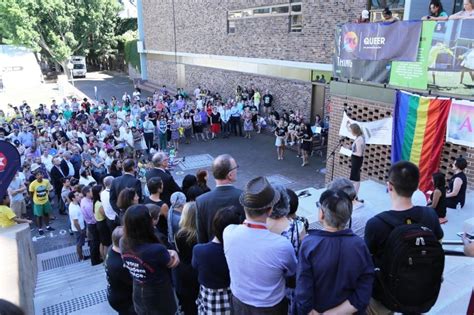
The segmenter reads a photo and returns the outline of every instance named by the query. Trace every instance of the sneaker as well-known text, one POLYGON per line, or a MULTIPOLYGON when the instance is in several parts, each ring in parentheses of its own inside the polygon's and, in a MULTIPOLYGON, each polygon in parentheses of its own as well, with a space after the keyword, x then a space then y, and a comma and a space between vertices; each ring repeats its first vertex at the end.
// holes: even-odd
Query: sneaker
POLYGON ((39 236, 40 235, 44 235, 44 233, 43 229, 38 229, 39 236))
POLYGON ((50 226, 48 226, 47 225, 46 230, 50 231, 54 231, 55 229, 50 226))

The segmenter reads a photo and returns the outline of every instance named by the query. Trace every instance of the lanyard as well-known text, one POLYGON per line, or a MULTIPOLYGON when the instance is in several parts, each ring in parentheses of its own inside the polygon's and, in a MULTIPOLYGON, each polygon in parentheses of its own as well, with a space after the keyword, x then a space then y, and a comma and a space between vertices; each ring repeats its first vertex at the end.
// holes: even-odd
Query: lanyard
POLYGON ((244 221, 244 223, 243 224, 250 228, 256 229, 267 230, 267 227, 266 226, 262 224, 250 223, 251 222, 244 221))

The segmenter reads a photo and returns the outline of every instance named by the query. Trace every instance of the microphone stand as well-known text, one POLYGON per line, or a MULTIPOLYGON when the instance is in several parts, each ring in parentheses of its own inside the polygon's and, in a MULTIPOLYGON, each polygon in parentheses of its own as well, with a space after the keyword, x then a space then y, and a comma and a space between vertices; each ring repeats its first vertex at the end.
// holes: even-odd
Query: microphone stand
POLYGON ((327 166, 327 162, 332 158, 331 177, 331 181, 333 180, 335 164, 335 154, 338 149, 342 146, 343 140, 344 139, 340 139, 338 143, 332 151, 327 157, 325 163, 327 166))

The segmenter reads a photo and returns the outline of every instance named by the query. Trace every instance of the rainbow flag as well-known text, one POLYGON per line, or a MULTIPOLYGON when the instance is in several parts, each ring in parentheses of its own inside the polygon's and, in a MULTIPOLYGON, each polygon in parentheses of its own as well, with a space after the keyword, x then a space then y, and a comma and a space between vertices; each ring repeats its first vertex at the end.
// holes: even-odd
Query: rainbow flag
POLYGON ((410 161, 418 166, 420 170, 420 176, 419 189, 424 192, 432 189, 431 177, 439 168, 440 158, 445 139, 447 124, 447 119, 451 103, 451 99, 424 97, 400 91, 397 94, 393 118, 394 119, 393 126, 391 159, 393 163, 403 160, 410 161))

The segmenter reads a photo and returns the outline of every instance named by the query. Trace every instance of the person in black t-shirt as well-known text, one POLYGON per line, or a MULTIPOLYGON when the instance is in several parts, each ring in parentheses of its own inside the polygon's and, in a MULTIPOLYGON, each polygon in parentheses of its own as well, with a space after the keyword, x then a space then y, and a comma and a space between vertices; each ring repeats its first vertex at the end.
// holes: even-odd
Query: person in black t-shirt
POLYGON ((123 228, 120 226, 115 228, 112 234, 112 245, 109 249, 105 261, 105 269, 108 283, 107 292, 107 298, 111 307, 120 314, 135 314, 133 306, 132 294, 133 288, 132 279, 127 269, 123 267, 123 262, 121 256, 119 245, 120 238, 123 236, 123 228))
MULTIPOLYGON (((401 161, 392 165, 389 171, 387 183, 391 201, 391 210, 387 211, 391 216, 400 221, 402 225, 408 218, 432 230, 439 241, 443 238, 443 231, 439 223, 438 217, 434 209, 428 207, 414 206, 411 199, 413 193, 417 190, 419 181, 419 171, 417 166, 410 162, 406 161, 401 161)), ((372 218, 367 222, 365 230, 365 241, 374 260, 374 264, 376 268, 380 268, 384 257, 384 247, 393 228, 376 216, 372 218)), ((385 314, 390 312, 380 301, 383 296, 383 291, 377 280, 374 284, 374 289, 371 301, 367 310, 367 314, 385 314)))
POLYGON ((467 178, 463 170, 467 167, 467 161, 462 157, 458 157, 452 165, 455 174, 452 177, 449 182, 449 189, 446 195, 446 206, 449 208, 456 208, 458 203, 463 207, 465 203, 466 190, 467 186, 467 178))
POLYGON ((266 90, 264 95, 263 96, 263 105, 264 105, 263 109, 265 114, 269 114, 272 106, 273 97, 270 92, 269 90, 266 90))

